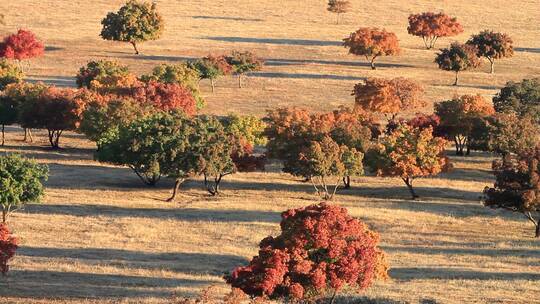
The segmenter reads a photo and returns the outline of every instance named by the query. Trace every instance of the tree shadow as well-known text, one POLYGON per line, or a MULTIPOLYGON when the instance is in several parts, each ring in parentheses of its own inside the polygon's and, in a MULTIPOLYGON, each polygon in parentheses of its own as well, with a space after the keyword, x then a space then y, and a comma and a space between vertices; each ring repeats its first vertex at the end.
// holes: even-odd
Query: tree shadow
POLYGON ((409 304, 409 302, 394 300, 389 298, 375 297, 376 298, 365 296, 337 296, 335 300, 335 303, 340 304, 409 304))
POLYGON ((69 76, 59 76, 39 75, 28 75, 29 78, 24 79, 28 82, 33 83, 42 82, 48 85, 53 85, 59 87, 76 87, 76 81, 75 77, 69 76))
POLYGON ((62 47, 53 46, 49 45, 50 46, 45 46, 45 50, 46 52, 57 51, 64 50, 64 48, 62 47))
POLYGON ((300 39, 273 38, 263 38, 241 37, 215 36, 208 36, 204 37, 199 37, 199 39, 202 39, 218 41, 240 43, 251 43, 268 44, 285 45, 308 46, 342 46, 343 43, 340 41, 324 41, 320 40, 300 39))
POLYGON ((171 297, 171 291, 163 288, 173 288, 189 286, 201 287, 217 282, 208 280, 185 279, 161 277, 153 277, 129 275, 86 273, 59 271, 19 270, 12 269, 7 278, 0 278, 0 297, 26 297, 50 299, 55 298, 93 298, 116 297, 126 298, 145 297, 171 297))
POLYGON ((261 22, 265 20, 258 18, 251 18, 237 17, 217 16, 206 16, 200 15, 198 16, 192 16, 193 19, 207 19, 220 20, 239 21, 240 21, 261 22))
POLYGON ((126 55, 121 55, 117 57, 123 58, 141 60, 162 61, 170 61, 175 62, 190 61, 198 59, 194 57, 179 56, 175 56, 155 55, 150 55, 138 54, 140 55, 132 54, 124 54, 126 55))
POLYGON ((540 48, 527 48, 521 47, 517 47, 513 49, 516 50, 514 51, 521 52, 538 53, 540 53, 540 48))
MULTIPOLYGON (((370 67, 370 63, 359 61, 339 61, 327 60, 305 59, 284 59, 267 58, 265 61, 265 65, 272 66, 278 66, 301 65, 311 64, 328 65, 352 66, 361 67, 370 67)), ((415 66, 404 64, 380 63, 376 63, 376 67, 392 68, 409 67, 413 67, 415 66)))
POLYGON ((538 255, 540 248, 533 249, 523 248, 451 248, 440 246, 431 246, 427 247, 415 246, 414 247, 410 246, 405 247, 397 246, 380 246, 386 251, 390 253, 396 253, 403 252, 419 254, 436 255, 462 255, 473 256, 477 255, 493 257, 522 257, 531 256, 533 257, 538 255))
POLYGON ((536 281, 540 280, 540 273, 528 272, 489 272, 465 269, 463 268, 431 267, 399 267, 390 269, 389 273, 392 278, 405 281, 434 279, 437 280, 499 280, 503 281, 518 280, 532 280, 536 281))
POLYGON ((472 88, 486 90, 499 90, 500 88, 499 86, 487 85, 483 85, 463 84, 459 84, 455 86, 450 83, 446 84, 433 84, 431 85, 436 87, 453 88, 472 88))
POLYGON ((491 170, 482 169, 460 168, 453 168, 450 172, 442 173, 437 177, 447 179, 454 180, 473 181, 482 182, 493 182, 494 180, 493 171, 491 170))
POLYGON ((251 75, 256 77, 267 78, 275 78, 298 79, 319 79, 342 80, 358 80, 358 81, 367 79, 365 77, 361 77, 342 75, 320 74, 293 73, 269 72, 255 72, 250 74, 251 75))
POLYGON ((159 208, 121 207, 109 205, 83 204, 84 205, 68 204, 29 204, 19 212, 29 214, 54 215, 62 215, 82 217, 97 216, 104 216, 114 218, 146 218, 174 220, 190 222, 254 222, 277 223, 280 221, 280 212, 268 211, 213 209, 183 208, 184 207, 168 208, 159 208))
POLYGON ((247 264, 248 260, 246 258, 234 255, 226 254, 195 253, 175 252, 161 253, 145 252, 121 249, 101 248, 56 248, 21 246, 17 252, 18 256, 60 259, 72 259, 79 263, 83 263, 89 265, 103 265, 115 267, 127 267, 133 269, 163 270, 200 275, 215 275, 220 276, 237 266, 247 264))
MULTIPOLYGON (((92 160, 94 150, 86 148, 74 148, 70 147, 55 149, 49 146, 29 146, 23 145, 19 146, 11 145, 0 146, 0 151, 8 153, 15 153, 24 154, 25 157, 34 159, 39 160, 51 160, 49 161, 68 160, 78 161, 85 160, 92 160)), ((47 164, 50 166, 56 164, 47 164)))

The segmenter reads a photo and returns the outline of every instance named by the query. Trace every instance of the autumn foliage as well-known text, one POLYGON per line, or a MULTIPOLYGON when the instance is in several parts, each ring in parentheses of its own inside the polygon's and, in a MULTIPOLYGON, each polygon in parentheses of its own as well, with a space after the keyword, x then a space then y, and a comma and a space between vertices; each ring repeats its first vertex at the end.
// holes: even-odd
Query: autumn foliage
POLYGON ((450 140, 454 140, 456 151, 456 155, 464 155, 464 148, 467 147, 467 156, 470 152, 471 145, 475 139, 473 135, 475 130, 482 122, 481 120, 495 113, 495 111, 492 104, 486 100, 480 95, 464 95, 452 99, 435 104, 435 112, 440 119, 440 125, 438 129, 440 133, 450 140))
POLYGON ((197 110, 197 103, 191 91, 187 88, 176 83, 164 83, 155 81, 151 81, 147 83, 141 83, 133 88, 132 95, 133 98, 143 104, 150 104, 157 108, 165 111, 174 110, 181 110, 189 115, 194 115, 197 110))
POLYGON ((477 55, 480 57, 485 57, 490 63, 490 73, 494 73, 494 63, 496 59, 500 59, 508 57, 512 57, 514 53, 513 46, 513 41, 507 34, 503 33, 499 33, 487 30, 486 30, 472 36, 466 43, 472 45, 477 48, 477 55))
POLYGON ((540 217, 535 219, 534 215, 540 213, 540 150, 536 149, 534 152, 525 154, 518 156, 508 154, 501 160, 493 161, 493 168, 496 181, 493 187, 486 187, 484 191, 484 205, 488 207, 496 209, 498 208, 524 214, 528 220, 534 224, 535 228, 535 237, 540 238, 540 217))
POLYGON ((370 63, 372 69, 376 69, 374 62, 377 57, 382 56, 398 55, 400 52, 399 43, 396 35, 383 29, 373 28, 361 28, 350 34, 348 38, 343 39, 343 45, 349 49, 349 53, 360 56, 365 56, 370 63))
POLYGON ((319 298, 333 295, 347 287, 356 290, 365 290, 376 280, 388 278, 388 265, 383 251, 378 247, 379 236, 360 221, 350 216, 344 208, 323 203, 282 212, 281 234, 275 237, 269 236, 260 242, 259 254, 252 259, 248 266, 237 267, 230 275, 226 276, 226 281, 233 287, 239 288, 247 294, 254 297, 267 297, 273 299, 285 299, 298 300, 319 298))
POLYGON ((14 257, 15 253, 18 248, 18 240, 11 233, 6 224, 0 222, 0 273, 6 275, 9 269, 8 261, 14 257))
POLYGON ((451 71, 455 72, 455 80, 453 85, 458 85, 458 75, 460 71, 463 71, 476 68, 482 63, 477 55, 478 50, 475 46, 468 44, 461 44, 456 42, 451 44, 450 48, 440 49, 436 56, 435 61, 441 70, 451 71))
POLYGON ((84 100, 77 96, 78 92, 71 89, 65 89, 53 87, 48 87, 35 98, 26 100, 20 107, 19 120, 22 125, 27 128, 44 129, 48 130, 48 136, 50 144, 54 148, 59 148, 59 140, 63 132, 67 130, 75 130, 78 128, 85 106, 84 100))
MULTIPOLYGON (((364 112, 351 110, 345 108, 332 112, 319 114, 311 113, 304 109, 292 108, 281 108, 268 113, 268 126, 266 133, 268 140, 267 148, 269 155, 283 161, 283 171, 310 181, 315 175, 316 179, 322 178, 320 169, 329 164, 333 170, 327 171, 324 178, 345 177, 350 173, 358 176, 362 171, 356 166, 360 165, 362 159, 359 153, 363 153, 369 148, 371 139, 377 133, 374 129, 374 124, 372 118, 364 112), (354 164, 347 161, 348 156, 356 159, 354 164), (324 139, 325 143, 325 150, 321 145, 324 139), (344 171, 338 168, 346 168, 344 171)), ((322 191, 323 197, 332 192, 322 191)))
POLYGON ((407 29, 409 34, 416 36, 421 37, 427 49, 433 48, 438 38, 455 36, 463 32, 463 29, 461 25, 455 17, 451 17, 443 13, 424 12, 419 14, 412 14, 408 17, 409 25, 407 29))
POLYGON ((394 119, 397 114, 405 111, 419 108, 425 106, 426 102, 423 98, 424 90, 422 86, 416 82, 405 78, 384 79, 382 78, 367 78, 364 82, 356 84, 353 91, 356 106, 360 107, 365 110, 390 115, 390 119, 394 119))
POLYGON ((28 30, 20 29, 17 33, 8 36, 4 38, 3 42, 0 43, 0 57, 4 57, 9 59, 22 60, 38 57, 43 55, 45 50, 44 45, 40 40, 38 40, 34 33, 28 30))
POLYGON ((413 181, 418 178, 436 175, 449 169, 449 161, 445 154, 446 140, 442 138, 433 136, 433 131, 431 127, 422 129, 413 127, 407 124, 400 124, 393 132, 381 139, 376 147, 370 151, 368 159, 369 166, 376 171, 378 176, 383 176, 400 177, 404 182, 408 188, 413 200, 419 197, 413 189, 413 181))

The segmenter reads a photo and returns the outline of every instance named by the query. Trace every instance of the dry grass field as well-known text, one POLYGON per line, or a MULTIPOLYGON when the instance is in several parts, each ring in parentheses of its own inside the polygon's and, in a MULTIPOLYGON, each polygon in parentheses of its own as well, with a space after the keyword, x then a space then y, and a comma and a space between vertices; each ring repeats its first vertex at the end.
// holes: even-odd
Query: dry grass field
MULTIPOLYGON (((80 66, 93 59, 116 59, 138 73, 145 73, 158 64, 200 57, 210 53, 225 53, 233 49, 252 50, 266 60, 265 69, 250 76, 246 88, 238 90, 235 79, 230 77, 219 80, 216 93, 211 94, 209 84, 203 82, 202 89, 208 102, 204 112, 222 114, 231 112, 263 115, 267 109, 295 105, 326 112, 340 105, 352 105, 351 89, 355 83, 367 77, 410 77, 424 84, 428 98, 435 101, 465 93, 493 94, 507 81, 540 75, 540 3, 536 0, 506 1, 412 1, 398 0, 376 1, 354 0, 352 13, 346 14, 341 25, 335 25, 335 16, 325 11, 326 0, 303 0, 156 1, 167 23, 163 39, 141 45, 142 56, 133 55, 131 45, 104 41, 99 38, 100 21, 108 11, 116 10, 124 0, 9 0, 0 2, 0 11, 6 15, 6 25, 0 27, 2 36, 20 27, 32 29, 47 45, 45 56, 32 61, 29 79, 73 87, 75 74, 80 66), (508 33, 514 40, 517 52, 514 57, 497 62, 495 75, 488 74, 488 64, 475 71, 461 73, 461 86, 452 87, 453 74, 437 70, 433 60, 435 51, 423 49, 422 39, 407 35, 407 15, 426 10, 440 10, 458 17, 466 31, 455 39, 464 42, 471 34, 487 28, 508 33), (397 33, 402 47, 402 56, 378 59, 379 70, 371 71, 363 59, 348 54, 339 41, 360 26, 379 26, 397 33)), ((50 166, 50 175, 43 204, 32 204, 12 216, 10 224, 22 243, 8 276, 0 279, 0 303, 168 303, 172 293, 190 296, 206 286, 215 284, 225 292, 222 274, 256 254, 259 239, 278 231, 279 213, 284 210, 317 202, 312 188, 273 167, 266 173, 236 174, 225 179, 222 197, 208 197, 199 180, 188 181, 177 203, 165 203, 172 181, 163 181, 155 188, 143 187, 130 169, 104 165, 93 161, 94 145, 78 134, 67 133, 60 144, 66 148, 58 151, 48 149, 45 134, 36 132, 37 141, 32 144, 23 143, 21 129, 9 126, 6 145, 0 151, 20 152, 50 166)), ((400 180, 368 176, 354 179, 353 189, 338 193, 335 201, 381 234, 382 245, 390 257, 392 281, 377 284, 362 295, 341 297, 340 301, 354 303, 540 303, 540 242, 533 238, 532 226, 520 215, 484 209, 479 199, 482 189, 494 181, 490 172, 491 155, 475 153, 470 157, 452 158, 455 168, 452 172, 417 182, 420 201, 408 201, 408 192, 400 180)), ((446 46, 452 39, 440 39, 438 47, 446 46)))

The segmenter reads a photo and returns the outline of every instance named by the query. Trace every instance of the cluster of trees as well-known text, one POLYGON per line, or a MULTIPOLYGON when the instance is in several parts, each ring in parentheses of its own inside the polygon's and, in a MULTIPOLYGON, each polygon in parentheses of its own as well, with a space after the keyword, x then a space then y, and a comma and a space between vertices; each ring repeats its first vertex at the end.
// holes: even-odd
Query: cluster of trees
POLYGON ((490 73, 494 73, 494 66, 495 60, 513 56, 513 43, 511 38, 506 34, 486 30, 472 36, 465 44, 456 42, 452 43, 450 47, 442 49, 437 54, 435 60, 440 69, 455 72, 455 80, 454 85, 458 85, 458 75, 460 71, 465 71, 479 67, 482 63, 481 58, 486 58, 490 63, 490 73))
MULTIPOLYGON (((456 42, 452 43, 448 48, 443 48, 436 54, 435 61, 442 70, 455 72, 455 80, 454 85, 458 85, 458 76, 459 72, 477 68, 482 64, 481 58, 486 58, 490 63, 490 72, 494 74, 494 64, 496 60, 513 56, 513 40, 506 34, 485 30, 474 35, 464 44, 456 42)), ((383 29, 363 27, 352 33, 344 40, 343 46, 349 49, 349 53, 358 56, 365 56, 370 63, 372 70, 376 68, 374 62, 377 57, 398 55, 400 53, 399 42, 396 35, 383 29)), ((433 48, 438 38, 455 36, 463 32, 463 28, 455 17, 451 17, 443 13, 424 12, 419 14, 410 14, 409 19, 408 33, 422 38, 427 49, 433 48)), ((341 1, 330 1, 328 9, 339 10, 341 1)))
POLYGON ((379 236, 360 221, 350 216, 345 208, 322 203, 296 209, 292 209, 282 213, 281 232, 277 237, 269 236, 260 241, 259 252, 248 265, 235 268, 225 279, 234 288, 239 288, 248 295, 255 297, 286 300, 286 302, 301 301, 314 301, 324 298, 331 298, 330 303, 333 303, 336 293, 346 288, 357 290, 364 290, 372 285, 375 281, 388 279, 388 265, 385 254, 378 246, 379 236))
POLYGON ((188 63, 189 67, 197 72, 199 76, 199 79, 207 79, 211 81, 212 92, 215 92, 215 82, 219 77, 233 74, 237 76, 238 80, 238 87, 242 88, 243 78, 251 72, 258 71, 262 69, 264 62, 262 59, 256 57, 254 53, 247 51, 242 52, 240 51, 234 51, 229 55, 221 55, 217 56, 213 55, 209 55, 200 59, 188 63))
POLYGON ((130 167, 146 185, 155 185, 163 175, 176 180, 172 195, 167 201, 172 201, 176 196, 179 187, 186 179, 200 175, 204 176, 204 183, 209 193, 216 196, 219 192, 219 187, 223 177, 238 171, 249 171, 257 169, 264 169, 265 156, 253 156, 253 145, 261 140, 262 129, 259 122, 251 117, 246 119, 235 115, 219 118, 214 116, 200 115, 191 117, 180 111, 160 111, 128 122, 118 124, 113 130, 109 130, 100 140, 100 147, 96 154, 96 160, 130 167))

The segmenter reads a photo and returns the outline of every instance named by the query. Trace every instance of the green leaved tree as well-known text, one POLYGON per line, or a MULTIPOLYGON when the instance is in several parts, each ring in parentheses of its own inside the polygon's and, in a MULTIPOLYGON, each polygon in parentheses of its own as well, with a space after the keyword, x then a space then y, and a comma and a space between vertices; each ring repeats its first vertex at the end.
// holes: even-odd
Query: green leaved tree
POLYGON ((27 203, 38 202, 44 193, 42 182, 48 178, 48 167, 44 165, 39 164, 33 160, 26 159, 16 154, 7 154, 0 157, 0 205, 2 209, 2 222, 6 223, 9 215, 14 211, 23 207, 27 203))
POLYGON ((133 46, 136 54, 140 54, 136 44, 151 40, 157 40, 163 32, 164 28, 164 22, 162 17, 157 11, 156 4, 143 1, 130 0, 115 13, 110 11, 105 18, 101 22, 103 26, 100 36, 106 40, 110 40, 128 42, 133 46))

